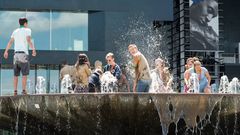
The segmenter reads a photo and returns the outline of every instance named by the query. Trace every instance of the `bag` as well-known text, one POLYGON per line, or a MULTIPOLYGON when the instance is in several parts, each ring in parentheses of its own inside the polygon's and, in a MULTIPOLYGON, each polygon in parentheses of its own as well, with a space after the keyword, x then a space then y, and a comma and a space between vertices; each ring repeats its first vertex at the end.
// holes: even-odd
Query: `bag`
POLYGON ((14 64, 25 63, 29 62, 28 61, 28 55, 24 53, 15 53, 14 56, 14 64))

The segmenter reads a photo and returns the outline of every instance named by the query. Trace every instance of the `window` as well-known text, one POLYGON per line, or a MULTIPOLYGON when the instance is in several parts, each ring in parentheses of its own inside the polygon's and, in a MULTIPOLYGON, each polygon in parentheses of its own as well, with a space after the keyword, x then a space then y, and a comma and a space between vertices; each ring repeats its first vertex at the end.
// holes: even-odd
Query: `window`
POLYGON ((88 14, 86 13, 73 13, 53 12, 52 15, 52 28, 51 26, 52 34, 52 43, 50 46, 50 50, 62 50, 81 51, 87 51, 88 49, 88 14))
POLYGON ((36 49, 39 50, 50 50, 49 43, 50 45, 50 16, 49 12, 28 12, 27 11, 26 16, 29 21, 28 24, 32 31, 32 41, 34 44, 36 49))
POLYGON ((57 65, 53 65, 51 66, 50 67, 50 89, 49 93, 59 93, 60 92, 59 89, 60 91, 59 84, 59 80, 60 82, 59 75, 59 71, 60 73, 59 68, 59 66, 57 65))
POLYGON ((37 50, 59 50, 82 51, 88 51, 88 13, 70 12, 55 12, 49 11, 43 12, 21 11, 0 11, 0 41, 1 46, 0 49, 5 49, 6 46, 10 38, 12 33, 15 29, 19 27, 18 19, 21 17, 27 17, 28 21, 29 27, 32 31, 32 40, 37 50))
MULTIPOLYGON (((12 89, 14 89, 13 86, 13 69, 7 67, 3 67, 5 68, 1 69, 1 95, 6 96, 13 95, 14 90, 12 89)), ((19 89, 18 91, 19 95, 21 91, 19 89)), ((20 82, 21 80, 22 79, 17 80, 20 82)), ((21 88, 20 85, 19 88, 21 88)))
POLYGON ((0 28, 0 49, 5 49, 10 38, 12 33, 15 29, 19 27, 18 19, 21 17, 25 17, 26 16, 26 12, 22 11, 0 11, 0 25, 1 23, 0 28))

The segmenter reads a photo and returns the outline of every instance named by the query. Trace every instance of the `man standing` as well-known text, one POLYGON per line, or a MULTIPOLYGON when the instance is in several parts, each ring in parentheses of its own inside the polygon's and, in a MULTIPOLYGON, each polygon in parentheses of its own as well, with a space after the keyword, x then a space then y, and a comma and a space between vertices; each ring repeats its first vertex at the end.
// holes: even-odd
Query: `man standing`
POLYGON ((17 28, 12 34, 4 53, 4 58, 7 59, 8 57, 8 51, 11 47, 14 41, 14 59, 13 63, 14 73, 14 96, 18 95, 17 94, 18 76, 20 76, 20 72, 22 72, 22 94, 26 95, 27 93, 26 89, 27 75, 29 75, 30 65, 28 55, 29 55, 28 50, 28 44, 32 50, 32 56, 36 56, 36 51, 31 41, 31 29, 28 28, 28 20, 25 18, 20 18, 19 20, 20 28, 17 28))
POLYGON ((106 71, 110 71, 112 75, 118 79, 118 81, 121 77, 121 73, 122 75, 121 70, 118 64, 116 62, 115 64, 114 54, 112 53, 108 53, 106 56, 107 63, 108 63, 104 68, 104 74, 106 71))
POLYGON ((135 70, 135 77, 133 85, 133 92, 148 92, 151 84, 150 70, 149 65, 144 55, 140 52, 138 50, 137 46, 134 44, 130 44, 128 47, 128 49, 130 53, 133 57, 133 63, 135 70))

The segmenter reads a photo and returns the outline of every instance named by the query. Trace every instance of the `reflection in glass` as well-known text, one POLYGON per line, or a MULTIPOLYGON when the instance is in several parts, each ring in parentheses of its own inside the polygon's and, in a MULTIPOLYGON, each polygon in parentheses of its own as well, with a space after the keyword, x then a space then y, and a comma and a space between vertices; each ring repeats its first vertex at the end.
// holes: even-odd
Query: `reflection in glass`
MULTIPOLYGON (((45 65, 38 65, 37 70, 37 77, 41 77, 40 76, 44 78, 46 81, 46 87, 47 85, 48 81, 47 76, 47 66, 45 65)), ((35 89, 36 91, 36 86, 35 89)), ((46 88, 46 89, 47 89, 48 88, 46 88)))
MULTIPOLYGON (((14 76, 13 71, 12 69, 1 69, 1 86, 2 86, 1 90, 1 94, 2 96, 13 95, 14 90, 13 89, 13 74, 14 76)), ((19 93, 20 93, 19 89, 18 92, 19 93)), ((18 81, 20 81, 19 79, 18 81)))
POLYGON ((29 28, 32 29, 32 39, 36 49, 39 50, 60 50, 83 51, 88 51, 88 13, 59 12, 55 12, 49 11, 43 12, 21 11, 0 11, 0 24, 1 22, 0 29, 0 45, 1 43, 0 49, 5 49, 8 42, 12 33, 15 29, 19 27, 18 19, 21 17, 27 17, 28 19, 29 28))
POLYGON ((51 66, 50 69, 50 89, 49 93, 59 93, 59 67, 57 66, 51 66))
POLYGON ((29 94, 34 94, 35 92, 35 70, 30 70, 30 73, 27 80, 27 90, 29 94))
MULTIPOLYGON (((19 27, 18 19, 21 17, 25 17, 26 16, 26 12, 24 11, 0 11, 0 25, 1 23, 0 28, 0 49, 5 49, 13 31, 17 28, 19 27)), ((13 46, 12 47, 13 49, 13 46)))
MULTIPOLYGON (((14 88, 13 87, 13 80, 14 74, 12 65, 3 65, 2 69, 1 70, 1 95, 13 95, 14 88)), ((35 71, 34 69, 33 71, 31 66, 30 74, 28 76, 26 89, 27 89, 28 94, 32 94, 35 90, 34 91, 35 83, 35 71)), ((22 76, 19 76, 18 79, 18 94, 21 95, 22 89, 22 76)))
POLYGON ((39 50, 48 50, 51 48, 49 47, 50 41, 50 13, 48 12, 27 12, 27 14, 26 15, 29 21, 29 28, 31 28, 32 32, 32 41, 34 44, 36 49, 39 50))
POLYGON ((83 51, 87 51, 88 49, 88 14, 86 13, 80 13, 60 12, 53 12, 52 15, 52 45, 51 50, 66 50, 83 51))

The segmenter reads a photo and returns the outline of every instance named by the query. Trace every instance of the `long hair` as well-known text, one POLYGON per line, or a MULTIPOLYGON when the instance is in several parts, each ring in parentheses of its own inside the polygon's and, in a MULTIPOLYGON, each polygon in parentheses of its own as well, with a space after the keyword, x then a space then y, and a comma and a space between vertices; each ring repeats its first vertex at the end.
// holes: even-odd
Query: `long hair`
POLYGON ((83 53, 80 53, 78 57, 78 59, 75 65, 77 68, 81 65, 83 65, 87 62, 89 61, 87 55, 83 53))

